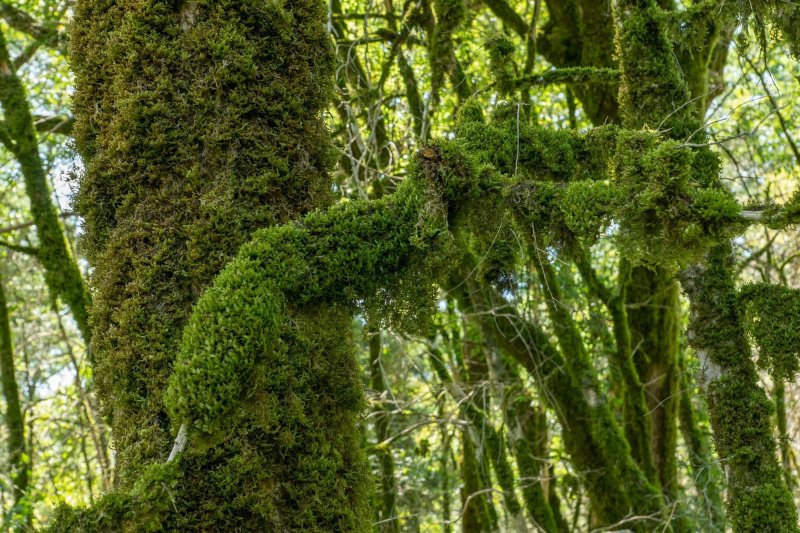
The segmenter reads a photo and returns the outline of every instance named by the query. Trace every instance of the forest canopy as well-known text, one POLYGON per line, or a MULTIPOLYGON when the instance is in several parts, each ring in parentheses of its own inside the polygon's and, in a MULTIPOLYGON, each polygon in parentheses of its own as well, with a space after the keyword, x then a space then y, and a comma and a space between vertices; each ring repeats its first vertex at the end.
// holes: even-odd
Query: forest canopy
POLYGON ((488 532, 652 531, 798 532, 800 317, 800 173, 800 2, 780 0, 0 0, 0 162, 3 200, 0 209, 0 506, 3 530, 65 532, 153 531, 488 532))

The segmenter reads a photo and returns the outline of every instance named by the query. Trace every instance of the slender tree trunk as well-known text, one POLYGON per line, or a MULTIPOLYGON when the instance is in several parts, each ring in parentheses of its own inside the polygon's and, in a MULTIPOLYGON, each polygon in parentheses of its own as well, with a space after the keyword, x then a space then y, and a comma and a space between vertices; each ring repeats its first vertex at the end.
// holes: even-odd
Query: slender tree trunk
POLYGON ((376 333, 369 339, 369 364, 371 388, 377 396, 376 406, 373 412, 376 441, 376 448, 380 469, 380 481, 381 487, 380 502, 376 509, 378 529, 381 533, 396 533, 400 531, 401 522, 397 512, 397 486, 395 476, 394 461, 390 445, 384 443, 389 435, 389 427, 391 403, 387 401, 388 390, 384 376, 384 370, 381 363, 382 346, 380 333, 376 333))
POLYGON ((12 490, 13 498, 12 523, 16 531, 22 531, 31 525, 32 515, 29 507, 24 500, 28 493, 30 464, 26 450, 25 421, 21 407, 19 390, 17 382, 9 317, 4 284, 4 280, 0 277, 0 378, 2 382, 2 390, 6 406, 5 420, 8 433, 7 439, 8 461, 8 468, 13 486, 12 490))
POLYGON ((641 521, 632 526, 643 529, 648 520, 661 521, 662 502, 660 495, 648 481, 631 456, 630 449, 607 404, 599 397, 599 386, 592 375, 585 375, 585 382, 574 381, 566 369, 567 363, 546 334, 539 326, 523 319, 514 308, 493 292, 486 294, 473 292, 473 305, 465 305, 466 312, 474 312, 483 330, 494 338, 500 348, 522 365, 536 381, 545 399, 559 419, 565 447, 576 469, 582 476, 594 509, 603 523, 615 523, 628 517, 631 509, 636 509, 641 521))
POLYGON ((684 441, 688 450, 691 474, 700 502, 699 506, 706 522, 704 527, 710 531, 717 532, 725 531, 725 513, 721 493, 720 483, 722 474, 717 463, 713 459, 707 435, 702 432, 699 426, 695 409, 692 403, 692 393, 694 389, 686 370, 682 368, 682 374, 680 405, 680 426, 684 441))
POLYGON ((677 446, 677 427, 679 400, 679 369, 678 365, 680 322, 680 306, 678 285, 673 276, 664 270, 645 267, 633 267, 631 274, 631 281, 628 287, 626 303, 630 310, 627 314, 636 366, 641 382, 645 384, 645 394, 650 421, 649 445, 657 478, 668 501, 675 501, 678 495, 677 446))
POLYGON ((774 382, 772 394, 775 407, 776 425, 777 425, 781 462, 787 484, 791 490, 796 484, 795 474, 792 470, 791 459, 792 452, 790 438, 787 428, 786 393, 784 382, 782 377, 773 377, 774 382))
POLYGON ((91 330, 88 319, 88 309, 90 305, 90 298, 78 266, 69 249, 52 195, 45 170, 39 154, 36 131, 23 84, 14 71, 4 35, 0 31, 0 104, 4 109, 5 119, 0 129, 0 140, 15 157, 20 165, 27 195, 30 201, 30 209, 37 232, 38 244, 36 256, 44 268, 46 283, 53 298, 59 298, 69 306, 88 347, 91 337, 91 330))
POLYGON ((462 444, 460 472, 462 483, 460 491, 461 499, 461 529, 463 533, 480 533, 497 531, 497 517, 491 498, 491 485, 484 482, 481 472, 481 462, 478 458, 475 444, 469 430, 465 429, 461 433, 461 440, 462 444))

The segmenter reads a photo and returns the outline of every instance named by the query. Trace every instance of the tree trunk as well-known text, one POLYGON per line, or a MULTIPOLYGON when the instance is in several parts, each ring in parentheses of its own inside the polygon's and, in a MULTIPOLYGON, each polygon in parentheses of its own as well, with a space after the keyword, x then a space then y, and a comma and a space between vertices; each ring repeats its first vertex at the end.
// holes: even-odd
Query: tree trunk
POLYGON ((7 430, 8 467, 12 484, 13 508, 10 514, 12 518, 11 523, 15 531, 24 531, 31 527, 32 515, 30 506, 24 500, 28 493, 30 466, 26 445, 25 432, 25 422, 20 403, 20 398, 15 369, 12 339, 5 290, 5 281, 0 277, 0 380, 2 380, 2 390, 6 405, 5 419, 7 430))

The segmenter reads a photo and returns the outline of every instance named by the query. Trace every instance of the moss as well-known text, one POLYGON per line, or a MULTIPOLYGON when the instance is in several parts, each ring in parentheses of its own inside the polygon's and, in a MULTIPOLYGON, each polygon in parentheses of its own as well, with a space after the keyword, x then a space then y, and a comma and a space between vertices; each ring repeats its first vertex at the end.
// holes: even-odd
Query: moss
MULTIPOLYGON (((737 6, 741 22, 746 26, 750 24, 762 48, 766 51, 769 35, 785 40, 792 54, 796 57, 800 57, 800 7, 791 2, 783 2, 779 0, 755 0, 751 1, 739 0, 737 6)), ((742 49, 748 45, 747 32, 741 32, 739 39, 739 45, 742 49)))
POLYGON ((462 533, 481 533, 497 531, 497 520, 496 511, 487 491, 488 487, 482 482, 480 469, 481 465, 476 455, 476 448, 469 430, 464 428, 461 433, 462 450, 461 455, 460 473, 462 482, 461 489, 461 497, 463 517, 462 522, 462 533))
POLYGON ((783 229, 788 226, 800 223, 800 191, 795 191, 791 198, 782 205, 775 204, 766 206, 762 214, 762 220, 765 225, 773 229, 783 229))
POLYGON ((559 130, 531 125, 525 116, 526 109, 507 104, 499 104, 488 124, 483 121, 474 103, 461 109, 457 128, 458 142, 474 159, 483 164, 489 164, 498 172, 514 177, 523 177, 539 181, 602 180, 608 177, 609 156, 613 151, 618 129, 612 125, 595 128, 583 135, 573 130, 559 130))
POLYGON ((777 285, 765 284, 750 284, 741 288, 741 296, 745 309, 746 325, 759 349, 757 362, 759 367, 770 372, 773 377, 780 380, 792 381, 800 368, 800 291, 777 285))
MULTIPOLYGON (((253 402, 249 391, 253 389, 270 390, 272 386, 258 376, 277 365, 274 359, 289 356, 280 353, 276 340, 291 319, 293 306, 324 302, 330 304, 338 303, 354 309, 358 303, 401 273, 413 249, 411 242, 416 235, 421 196, 413 187, 404 187, 402 191, 386 200, 371 202, 348 202, 324 212, 313 213, 295 224, 260 231, 225 268, 213 285, 199 301, 185 330, 178 361, 175 366, 167 399, 174 420, 193 421, 192 430, 214 441, 226 432, 234 417, 247 412, 274 412, 274 399, 262 406, 253 402)), ((292 379, 291 375, 282 376, 273 370, 276 385, 292 379)), ((266 428, 272 427, 276 420, 265 420, 266 428)), ((317 327, 328 329, 323 321, 317 327)))
POLYGON ((791 494, 786 485, 776 457, 776 447, 771 420, 772 406, 764 391, 758 386, 758 376, 750 355, 750 348, 743 325, 741 306, 731 273, 731 245, 719 245, 710 251, 707 264, 695 266, 682 273, 682 284, 691 302, 691 317, 688 338, 704 362, 705 383, 711 423, 718 455, 724 458, 728 484, 728 508, 731 525, 735 531, 797 531, 797 517, 791 494))
POLYGON ((176 487, 177 477, 177 469, 175 464, 163 466, 159 465, 152 466, 145 471, 141 479, 137 481, 129 491, 115 491, 105 495, 90 509, 75 509, 63 504, 56 511, 50 527, 46 530, 50 533, 70 533, 78 531, 86 533, 98 533, 110 531, 118 531, 122 533, 165 531, 163 515, 171 505, 170 499, 176 487))
POLYGON ((514 84, 517 87, 544 86, 565 83, 573 85, 578 84, 588 85, 595 84, 613 84, 618 83, 620 74, 618 70, 610 68, 600 67, 567 67, 563 68, 553 69, 539 73, 527 75, 517 78, 514 84))
POLYGON ((97 297, 91 319, 98 334, 91 347, 97 359, 96 383, 114 430, 118 481, 124 486, 136 479, 140 469, 166 456, 172 440, 162 397, 188 313, 200 294, 255 229, 288 220, 330 202, 330 178, 325 172, 333 160, 321 116, 330 95, 333 59, 323 22, 325 10, 313 0, 285 2, 198 1, 188 2, 83 0, 77 4, 71 42, 76 91, 74 102, 76 144, 86 164, 76 204, 86 223, 84 247, 95 270, 91 281, 97 297))
MULTIPOLYGON (((720 490, 722 471, 718 462, 713 460, 708 434, 700 429, 699 420, 708 421, 702 408, 695 408, 691 399, 695 396, 695 388, 690 382, 690 372, 681 364, 680 393, 680 405, 679 409, 680 427, 683 438, 687 446, 693 481, 700 500, 698 507, 701 511, 704 527, 709 530, 722 532, 725 528, 725 512, 720 490)), ((685 361, 685 356, 681 356, 681 363, 685 361)))
POLYGON ((677 363, 680 349, 681 321, 679 287, 671 271, 662 267, 631 267, 629 261, 622 259, 622 267, 630 270, 630 276, 622 282, 626 284, 624 303, 627 321, 631 337, 631 346, 636 347, 632 355, 635 366, 635 373, 643 384, 644 405, 650 424, 649 444, 662 490, 669 501, 676 501, 678 497, 677 444, 677 426, 680 370, 677 363))
MULTIPOLYGON (((349 266, 370 267, 378 258, 345 254, 352 241, 342 240, 336 268, 346 279, 307 284, 302 276, 321 265, 298 262, 306 240, 348 219, 356 236, 361 222, 381 227, 376 217, 355 218, 351 206, 260 234, 197 305, 196 319, 189 321, 190 312, 215 277, 257 229, 288 222, 332 202, 329 168, 334 161, 322 115, 329 102, 334 62, 325 24, 325 6, 316 0, 240 1, 80 0, 77 5, 71 43, 77 88, 74 102, 76 143, 86 164, 76 205, 86 220, 85 248, 95 269, 92 281, 97 297, 92 319, 96 334, 92 346, 97 358, 97 386, 115 435, 118 492, 90 510, 63 511, 57 526, 67 530, 158 530, 181 531, 244 530, 365 531, 369 526, 367 470, 358 440, 357 421, 364 403, 348 331, 354 303, 346 278, 349 266), (137 480, 157 470, 172 446, 172 430, 183 421, 192 421, 190 447, 179 457, 167 496, 156 484, 144 487, 137 480), (192 386, 165 396, 177 418, 170 422, 164 397, 174 365, 174 381, 192 386), (187 374, 185 352, 176 364, 184 328, 184 346, 200 346, 187 374), (263 265, 275 276, 251 287, 235 283, 252 280, 263 265), (276 253, 273 263, 258 253, 276 253)), ((415 216, 390 222, 414 229, 417 221, 415 216)), ((327 247, 320 236, 318 251, 327 247)))
POLYGON ((432 4, 435 12, 436 20, 431 37, 428 56, 431 64, 431 92, 434 99, 438 99, 438 95, 444 83, 445 76, 456 77, 457 64, 453 44, 453 34, 466 17, 466 7, 463 0, 433 0, 432 4))
POLYGON ((688 139, 698 127, 697 120, 692 114, 692 106, 675 107, 688 102, 690 98, 673 52, 667 29, 668 21, 666 13, 651 0, 625 0, 617 3, 616 20, 621 24, 617 36, 617 53, 620 59, 621 80, 619 97, 624 126, 634 129, 648 128, 652 130, 666 131, 672 139, 688 139))
POLYGON ((609 183, 601 181, 575 181, 567 184, 561 192, 561 199, 559 207, 563 214, 563 222, 572 234, 578 236, 584 245, 592 245, 602 230, 606 228, 611 218, 611 208, 614 198, 614 191, 610 188, 609 183))
POLYGON ((512 93, 516 86, 515 80, 518 76, 514 59, 515 45, 509 38, 501 34, 490 38, 487 42, 487 47, 489 51, 491 74, 501 94, 506 95, 512 93))
POLYGON ((614 157, 614 184, 620 188, 615 214, 620 223, 620 229, 616 238, 624 254, 635 262, 642 262, 664 266, 685 265, 699 258, 710 245, 722 238, 730 237, 742 228, 739 205, 730 193, 698 180, 698 169, 708 172, 709 168, 714 168, 714 162, 675 141, 659 141, 658 136, 647 132, 623 132, 618 137, 618 145, 614 157))
POLYGON ((520 474, 522 494, 528 514, 539 529, 548 533, 559 531, 555 513, 547 499, 540 479, 546 479, 546 451, 537 449, 537 444, 546 440, 546 419, 532 407, 530 399, 524 390, 523 382, 515 375, 511 398, 505 398, 509 428, 509 440, 514 453, 520 474))

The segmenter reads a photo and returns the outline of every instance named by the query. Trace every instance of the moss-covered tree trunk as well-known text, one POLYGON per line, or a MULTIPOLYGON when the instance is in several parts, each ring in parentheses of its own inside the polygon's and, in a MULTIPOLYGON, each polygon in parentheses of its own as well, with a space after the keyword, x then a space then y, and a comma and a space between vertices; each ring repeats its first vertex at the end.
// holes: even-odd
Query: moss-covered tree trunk
MULTIPOLYGON (((72 29, 71 56, 76 79, 74 106, 76 143, 85 163, 76 204, 86 223, 85 250, 95 270, 91 281, 97 297, 92 315, 97 386, 114 429, 117 492, 91 511, 62 516, 61 528, 158 528, 177 531, 290 530, 362 531, 368 523, 364 460, 355 423, 364 401, 349 337, 349 313, 327 308, 298 310, 282 329, 284 335, 272 347, 276 358, 268 373, 246 384, 251 413, 215 438, 214 447, 190 440, 188 449, 168 468, 169 506, 147 503, 162 496, 140 488, 143 479, 163 478, 152 465, 166 461, 180 420, 170 421, 163 398, 187 319, 199 296, 254 230, 286 222, 331 202, 331 182, 327 171, 333 159, 322 114, 329 101, 333 71, 333 55, 325 25, 325 5, 318 0, 244 1, 79 0, 72 29)), ((251 317, 236 331, 244 343, 270 330, 270 320, 251 317)), ((264 295, 263 306, 281 305, 264 295)), ((242 302, 223 302, 233 310, 242 302)))
POLYGON ((688 371, 682 364, 681 369, 681 390, 679 416, 680 422, 680 429, 687 449, 692 478, 698 495, 701 500, 702 519, 704 528, 711 531, 725 531, 725 511, 722 498, 720 485, 722 473, 717 462, 713 461, 709 438, 702 430, 698 423, 697 411, 692 404, 693 392, 695 388, 691 385, 688 371))
POLYGON ((24 531, 30 527, 32 518, 31 508, 24 500, 28 492, 30 472, 30 463, 26 450, 25 419, 22 411, 14 361, 13 345, 5 289, 5 280, 0 276, 0 380, 6 408, 5 413, 7 456, 7 466, 12 484, 13 506, 7 522, 14 531, 24 531))
MULTIPOLYGON (((690 339, 702 361, 717 452, 725 462, 729 490, 728 505, 731 523, 735 531, 797 531, 796 510, 778 464, 770 417, 769 401, 757 383, 757 377, 737 306, 733 274, 727 263, 731 252, 730 244, 726 243, 715 246, 705 263, 686 270, 682 276, 683 286, 690 299, 692 309, 690 339)), ((622 74, 621 97, 623 123, 632 128, 651 127, 665 132, 667 136, 677 140, 704 138, 696 107, 691 106, 687 83, 675 60, 672 45, 667 35, 663 12, 654 0, 625 0, 618 3, 619 49, 622 74)), ((718 164, 709 149, 700 142, 695 154, 693 179, 706 186, 717 183, 718 164)))
POLYGON ((650 423, 649 444, 657 477, 666 496, 673 502, 678 496, 677 445, 677 426, 679 399, 679 370, 678 366, 680 323, 680 306, 678 285, 672 274, 664 269, 638 266, 632 269, 630 284, 627 291, 628 319, 634 350, 634 359, 641 382, 645 384, 645 392, 650 423))
POLYGON ((758 385, 758 376, 751 355, 751 349, 744 330, 729 259, 732 254, 730 244, 719 245, 709 253, 706 264, 696 265, 683 273, 683 287, 691 302, 689 338, 701 361, 702 384, 706 393, 716 449, 722 459, 728 487, 727 502, 730 523, 735 531, 748 532, 771 531, 787 532, 798 531, 796 507, 776 455, 777 447, 773 434, 772 405, 764 390, 758 385))
POLYGON ((390 412, 393 405, 388 396, 390 392, 386 384, 385 373, 382 361, 383 348, 380 333, 376 333, 369 338, 369 361, 370 385, 376 396, 373 413, 376 442, 375 450, 378 460, 380 471, 380 489, 379 500, 375 506, 375 520, 380 533, 398 533, 401 529, 401 520, 398 514, 397 505, 397 486, 393 453, 390 443, 385 442, 389 435, 390 412))

